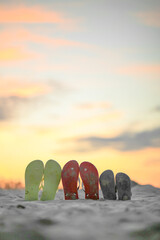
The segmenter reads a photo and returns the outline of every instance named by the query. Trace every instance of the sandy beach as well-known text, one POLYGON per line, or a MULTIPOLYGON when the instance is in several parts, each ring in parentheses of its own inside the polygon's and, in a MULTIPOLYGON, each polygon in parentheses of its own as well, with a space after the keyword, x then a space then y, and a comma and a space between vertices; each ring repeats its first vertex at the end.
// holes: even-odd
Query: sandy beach
POLYGON ((55 200, 42 202, 43 201, 34 201, 32 202, 24 201, 24 190, 0 190, 0 240, 7 240, 58 240, 62 239, 69 240, 95 240, 99 239, 120 240, 139 239, 160 240, 160 189, 147 185, 144 186, 138 185, 132 188, 132 192, 133 196, 131 201, 114 201, 104 200, 100 190, 100 200, 96 201, 84 199, 84 193, 81 189, 79 192, 79 200, 66 201, 65 202, 62 189, 57 192, 55 200))

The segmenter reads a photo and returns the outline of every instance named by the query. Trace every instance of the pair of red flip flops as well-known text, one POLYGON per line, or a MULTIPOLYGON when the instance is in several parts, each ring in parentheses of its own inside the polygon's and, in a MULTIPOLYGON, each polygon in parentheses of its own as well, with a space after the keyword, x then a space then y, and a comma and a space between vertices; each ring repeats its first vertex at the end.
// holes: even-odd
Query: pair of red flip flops
POLYGON ((68 162, 67 162, 63 168, 62 173, 62 184, 63 184, 65 200, 74 200, 79 198, 78 195, 77 183, 79 175, 79 172, 83 182, 85 190, 85 198, 87 199, 91 199, 95 200, 99 199, 99 179, 98 172, 95 166, 92 164, 88 162, 84 162, 79 165, 76 160, 72 160, 68 162))

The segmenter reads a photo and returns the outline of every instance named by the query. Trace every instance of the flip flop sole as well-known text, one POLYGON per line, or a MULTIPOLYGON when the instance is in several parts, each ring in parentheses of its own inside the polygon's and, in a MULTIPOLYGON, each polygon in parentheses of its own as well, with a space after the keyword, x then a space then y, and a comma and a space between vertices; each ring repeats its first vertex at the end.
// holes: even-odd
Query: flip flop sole
POLYGON ((30 201, 38 200, 38 195, 40 182, 41 182, 44 170, 44 165, 42 161, 40 160, 35 160, 28 164, 27 168, 26 166, 25 175, 25 200, 30 201))
POLYGON ((112 200, 116 200, 115 185, 114 179, 114 175, 112 171, 111 170, 107 170, 103 172, 100 177, 100 184, 104 199, 112 200))
POLYGON ((56 192, 58 188, 59 182, 60 184, 61 174, 61 168, 59 164, 54 160, 48 160, 45 166, 44 173, 44 186, 41 198, 42 201, 53 200, 54 200, 56 192))
POLYGON ((72 160, 68 162, 67 162, 63 168, 62 173, 62 181, 64 192, 65 201, 66 200, 74 200, 78 199, 77 184, 79 172, 79 165, 76 160, 72 160))
POLYGON ((131 182, 129 176, 123 173, 118 173, 116 176, 116 185, 118 193, 118 199, 121 200, 130 200, 131 198, 131 182))
POLYGON ((85 189, 85 198, 87 199, 91 199, 95 200, 99 199, 99 179, 98 172, 96 168, 92 163, 88 162, 82 162, 80 166, 80 172, 81 178, 83 182, 85 189))

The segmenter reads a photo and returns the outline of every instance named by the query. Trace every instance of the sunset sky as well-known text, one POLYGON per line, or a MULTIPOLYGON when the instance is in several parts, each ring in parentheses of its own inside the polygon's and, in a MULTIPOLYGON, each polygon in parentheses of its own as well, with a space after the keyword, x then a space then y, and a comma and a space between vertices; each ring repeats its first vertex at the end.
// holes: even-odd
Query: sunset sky
POLYGON ((24 182, 24 176, 25 168, 30 161, 40 158, 44 163, 49 159, 54 159, 63 167, 68 160, 75 159, 80 163, 84 161, 89 161, 96 165, 100 175, 104 170, 111 169, 116 173, 120 171, 127 173, 133 180, 143 184, 151 184, 160 188, 160 0, 47 0, 43 1, 19 0, 0 0, 0 7, 0 179, 6 181, 11 180, 24 182))

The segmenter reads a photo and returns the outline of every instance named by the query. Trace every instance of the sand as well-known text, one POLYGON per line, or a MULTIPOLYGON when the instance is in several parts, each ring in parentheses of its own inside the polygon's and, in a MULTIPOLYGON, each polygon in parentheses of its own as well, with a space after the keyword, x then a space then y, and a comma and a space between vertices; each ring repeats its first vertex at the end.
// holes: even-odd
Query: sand
POLYGON ((80 189, 79 194, 80 200, 64 201, 63 190, 57 192, 55 200, 46 202, 38 201, 29 202, 24 200, 24 190, 0 190, 0 240, 83 240, 107 240, 129 240, 131 239, 160 240, 160 189, 147 185, 143 186, 137 185, 132 188, 132 192, 133 196, 131 201, 103 200, 101 190, 100 193, 100 200, 97 201, 84 199, 84 192, 80 189))

